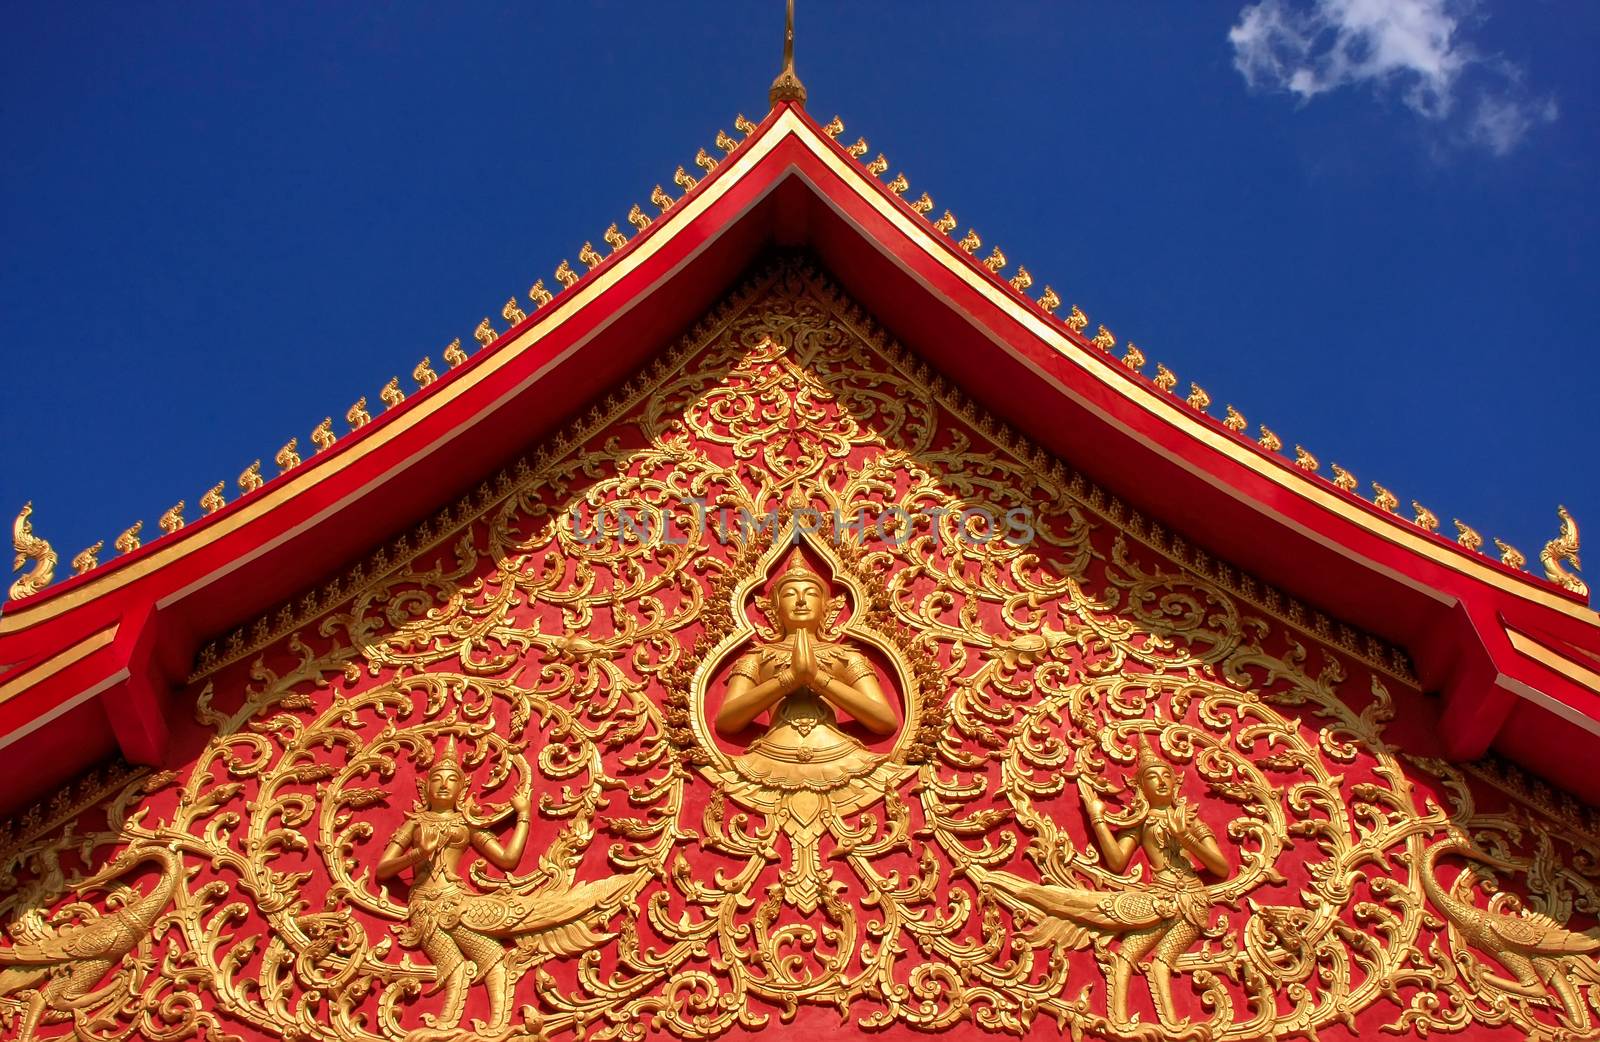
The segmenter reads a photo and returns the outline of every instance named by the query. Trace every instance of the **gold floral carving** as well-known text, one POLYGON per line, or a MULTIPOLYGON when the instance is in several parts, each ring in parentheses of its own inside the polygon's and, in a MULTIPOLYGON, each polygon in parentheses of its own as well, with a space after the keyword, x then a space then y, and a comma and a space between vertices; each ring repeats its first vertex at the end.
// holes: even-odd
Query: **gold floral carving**
POLYGON ((328 583, 206 652, 187 696, 208 740, 181 768, 111 779, 92 805, 70 796, 20 830, 0 831, 0 1022, 23 1038, 288 1038, 334 1042, 460 1038, 706 1039, 778 1027, 817 1007, 851 1034, 889 1029, 1108 1039, 1254 1039, 1489 1031, 1547 1040, 1597 1037, 1600 857, 1597 823, 1500 771, 1406 755, 1395 744, 1409 718, 1433 712, 1396 651, 1207 556, 986 416, 807 267, 784 262, 761 274, 639 375, 540 449, 328 583), (1032 509, 1028 539, 985 538, 964 508, 1032 509), (891 514, 897 539, 850 519, 891 514), (771 519, 750 529, 724 515, 771 519))

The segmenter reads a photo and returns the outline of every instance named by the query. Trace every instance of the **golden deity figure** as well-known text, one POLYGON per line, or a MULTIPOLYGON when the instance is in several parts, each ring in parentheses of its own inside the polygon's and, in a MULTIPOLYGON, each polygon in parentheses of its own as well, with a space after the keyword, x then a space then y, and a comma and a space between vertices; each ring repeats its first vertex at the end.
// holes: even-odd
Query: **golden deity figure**
POLYGON ((513 873, 523 857, 529 835, 531 794, 526 775, 509 803, 517 821, 511 838, 503 843, 488 830, 504 814, 478 818, 452 736, 426 775, 418 804, 391 838, 375 871, 378 881, 390 879, 409 868, 413 870, 406 927, 399 932, 402 944, 425 951, 439 975, 432 991, 443 991, 443 1010, 423 1017, 434 1032, 417 1032, 419 1037, 456 1038, 471 983, 482 982, 488 991, 489 1021, 477 1024, 479 1035, 492 1037, 507 1031, 515 980, 539 956, 571 954, 594 947, 610 937, 595 930, 636 881, 633 875, 621 875, 597 882, 567 886, 554 884, 534 890, 509 884, 485 894, 470 887, 458 872, 462 859, 471 848, 500 870, 513 873))
POLYGON ((771 583, 769 595, 770 614, 780 637, 737 658, 714 726, 726 738, 734 738, 767 712, 768 727, 734 762, 740 774, 754 782, 783 789, 829 788, 872 772, 883 759, 841 728, 838 713, 858 722, 874 735, 890 735, 899 724, 868 657, 849 644, 831 642, 820 635, 835 603, 829 583, 809 566, 799 548, 794 549, 784 570, 771 583))
POLYGON ((1084 948, 1096 937, 1120 936, 1120 946, 1110 954, 1108 1012, 1114 1025, 1129 1026, 1128 993, 1132 973, 1149 957, 1146 972, 1152 1000, 1165 1027, 1182 1028, 1187 1022, 1175 1012, 1170 981, 1178 959, 1194 944, 1205 928, 1213 902, 1202 873, 1225 878, 1232 870, 1211 829, 1199 818, 1193 805, 1180 794, 1180 781, 1176 770, 1140 740, 1134 780, 1142 806, 1116 829, 1107 820, 1107 806, 1082 777, 1078 782, 1093 840, 1113 873, 1122 875, 1141 849, 1150 867, 1150 878, 1126 889, 1109 891, 1030 882, 1008 873, 974 867, 969 871, 980 884, 1006 893, 1039 920, 1032 939, 1061 948, 1084 948))

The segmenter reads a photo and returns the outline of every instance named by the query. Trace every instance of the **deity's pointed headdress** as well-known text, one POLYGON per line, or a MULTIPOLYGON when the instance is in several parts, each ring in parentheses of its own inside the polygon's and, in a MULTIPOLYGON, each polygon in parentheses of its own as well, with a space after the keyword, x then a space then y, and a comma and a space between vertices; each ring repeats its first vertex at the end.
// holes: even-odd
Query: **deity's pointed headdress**
POLYGON ((451 735, 447 740, 443 751, 435 760, 428 772, 430 776, 447 771, 452 771, 459 777, 465 776, 458 758, 455 736, 451 735))
POLYGON ((1140 734, 1137 741, 1138 750, 1134 768, 1135 775, 1141 774, 1146 770, 1152 767, 1170 767, 1169 763, 1151 749, 1144 735, 1140 734))
POLYGON ((821 575, 811 568, 801 550, 797 546, 789 557, 784 570, 775 577, 769 587, 770 593, 775 598, 785 584, 802 580, 814 583, 821 589, 824 597, 830 596, 832 591, 829 582, 821 575))

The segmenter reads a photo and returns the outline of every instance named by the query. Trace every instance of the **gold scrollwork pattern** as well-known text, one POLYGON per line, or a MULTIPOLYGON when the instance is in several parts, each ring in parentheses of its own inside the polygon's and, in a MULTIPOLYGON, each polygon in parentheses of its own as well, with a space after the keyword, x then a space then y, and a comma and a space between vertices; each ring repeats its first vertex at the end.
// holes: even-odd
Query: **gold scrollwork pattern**
POLYGON ((329 1042, 445 1038, 715 1038, 800 1022, 858 1030, 1116 1039, 1346 1037, 1351 1031, 1568 1039, 1600 1037, 1600 842, 1566 813, 1485 769, 1432 759, 1431 705, 1409 680, 1402 657, 1187 546, 973 408, 804 263, 785 259, 756 275, 661 361, 521 464, 335 581, 207 652, 192 686, 194 754, 181 769, 114 777, 93 807, 69 801, 0 838, 0 1025, 19 1038, 283 1038, 329 1042), (751 751, 772 747, 713 726, 733 674, 743 696, 851 699, 858 689, 877 733, 825 716, 843 750, 830 764, 763 774, 751 751), (785 634, 759 590, 797 537, 811 557, 785 572, 829 595, 827 620, 785 634))

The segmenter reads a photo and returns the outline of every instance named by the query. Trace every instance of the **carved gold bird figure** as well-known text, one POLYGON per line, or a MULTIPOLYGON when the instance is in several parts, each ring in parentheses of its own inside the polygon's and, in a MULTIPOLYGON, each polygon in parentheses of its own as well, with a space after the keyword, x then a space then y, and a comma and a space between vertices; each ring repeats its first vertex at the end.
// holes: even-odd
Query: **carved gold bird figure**
POLYGON ((484 317, 473 332, 474 339, 483 347, 487 347, 493 343, 497 337, 497 333, 488 317, 484 317))
POLYGON ((526 320, 526 314, 520 307, 515 296, 509 298, 502 309, 502 316, 512 327, 526 320))
POLYGON ((684 166, 680 165, 676 168, 673 179, 675 184, 687 193, 693 190, 698 183, 697 179, 687 173, 684 166))
POLYGON ((126 555, 138 550, 142 546, 140 536, 143 523, 141 519, 125 530, 115 539, 113 545, 119 554, 126 555))
POLYGON ((1158 363, 1156 375, 1153 382, 1162 391, 1171 393, 1177 384, 1177 377, 1170 369, 1163 364, 1158 363))
POLYGON ((1115 335, 1103 324, 1098 326, 1097 334, 1090 340, 1091 344, 1107 352, 1111 351, 1116 345, 1115 335))
POLYGON ((988 257, 983 261, 983 265, 991 272, 997 274, 1005 267, 1007 260, 1005 254, 1001 251, 999 247, 994 247, 988 257))
POLYGON ((934 207, 934 203, 930 195, 925 191, 918 199, 910 204, 910 208, 915 212, 924 216, 930 212, 934 207))
POLYGON ((14 572, 21 571, 30 560, 34 566, 15 580, 9 591, 9 598, 15 600, 32 595, 44 589, 52 582, 57 556, 50 543, 34 533, 31 522, 32 502, 27 501, 13 522, 14 572))
POLYGON ((694 161, 696 165, 708 173, 712 172, 717 165, 717 161, 705 148, 701 147, 697 152, 694 161))
POLYGON ((461 339, 456 337, 444 350, 442 356, 445 361, 452 369, 466 362, 469 358, 462 347, 461 339))
POLYGON ((82 575, 92 570, 98 566, 98 556, 104 546, 104 539, 83 550, 71 560, 75 575, 82 575))
POLYGON ((1470 551, 1481 552, 1483 541, 1481 534, 1458 519, 1452 521, 1458 533, 1457 544, 1470 551))
POLYGON ((626 236, 621 233, 617 223, 611 223, 603 234, 603 239, 613 252, 620 250, 627 244, 626 236))
POLYGON ((726 153, 730 153, 737 149, 739 143, 724 131, 719 129, 714 142, 715 146, 722 150, 726 153))
POLYGON ((529 289, 528 296, 537 309, 550 303, 554 300, 554 296, 545 286, 542 279, 538 279, 529 289))
POLYGON ((1354 493, 1358 486, 1357 480, 1353 474, 1336 463, 1332 463, 1331 468, 1335 476, 1333 484, 1338 488, 1347 492, 1354 493))
POLYGON ((1431 511, 1414 499, 1411 504, 1414 512, 1414 523, 1419 527, 1428 532, 1437 532, 1440 523, 1438 517, 1431 511))
POLYGON ((865 155, 869 147, 867 140, 863 137, 859 137, 857 141, 846 149, 847 153, 853 157, 858 159, 865 155))
POLYGON ((213 514, 225 506, 224 492, 225 482, 218 482, 202 496, 199 502, 203 515, 213 514))
POLYGON ((371 416, 367 409, 367 398, 363 396, 347 410, 346 419, 352 432, 370 423, 371 416))
POLYGON ((947 234, 953 230, 957 223, 957 219, 950 210, 946 210, 941 218, 933 223, 933 227, 938 231, 942 233, 947 234))
POLYGON ((1283 443, 1277 434, 1264 425, 1259 426, 1261 436, 1257 443, 1269 452, 1278 452, 1283 448, 1283 443))
POLYGON ((1053 313, 1059 307, 1061 300, 1059 296, 1050 286, 1046 285, 1041 296, 1037 302, 1039 308, 1047 313, 1053 313))
POLYGON ((579 260, 591 270, 603 263, 603 259, 591 242, 586 241, 578 252, 579 260))
POLYGON ((627 216, 627 221, 641 231, 645 230, 651 222, 650 217, 646 215, 638 204, 634 204, 630 209, 627 216))
POLYGON ((380 398, 384 403, 386 409, 391 409, 401 404, 405 399, 405 395, 399 384, 398 376, 394 376, 380 391, 380 398))
POLYGON ((336 439, 332 429, 332 417, 325 417, 323 421, 312 431, 310 437, 318 452, 325 451, 332 447, 336 439))
POLYGON ((976 251, 981 245, 981 240, 974 229, 969 229, 968 233, 960 240, 957 243, 958 248, 970 254, 976 251))
POLYGON ((182 529, 185 525, 184 512, 186 506, 185 501, 180 500, 161 515, 158 520, 158 525, 166 535, 171 535, 182 529))
POLYGON ((262 487, 265 483, 260 471, 262 461, 258 458, 238 476, 237 484, 243 494, 247 494, 262 487))
POLYGON ((1375 494, 1373 502, 1380 509, 1386 512, 1394 513, 1398 511, 1399 502, 1397 497, 1389 490, 1374 480, 1371 484, 1375 494))
POLYGON ((1242 433, 1248 425, 1245 418, 1231 403, 1225 407, 1225 416, 1222 424, 1234 433, 1242 433))
POLYGON ((1075 332, 1082 333, 1088 323, 1088 316, 1076 305, 1072 305, 1068 317, 1064 323, 1075 332))
POLYGON ((572 268, 570 262, 564 259, 558 266, 554 273, 557 280, 564 288, 569 288, 579 282, 579 277, 572 268))
POLYGON ((1526 556, 1513 546, 1496 537, 1493 541, 1501 553, 1500 559, 1502 563, 1514 569, 1523 569, 1526 563, 1526 556))
POLYGON ((1587 597, 1589 592, 1587 584, 1573 572, 1582 569, 1579 554, 1580 547, 1578 527, 1570 512, 1563 506, 1558 506, 1558 516, 1561 522, 1558 535, 1544 545, 1539 557, 1547 579, 1576 594, 1587 597), (1572 571, 1566 569, 1569 564, 1572 571))
POLYGON ((437 374, 432 367, 430 358, 424 357, 412 371, 412 378, 419 388, 424 388, 437 380, 437 374))
POLYGON ((1562 1019, 1572 1024, 1588 1021, 1589 1013, 1584 993, 1600 983, 1600 966, 1592 955, 1600 946, 1600 936, 1594 931, 1569 929, 1552 917, 1529 908, 1510 911, 1492 900, 1488 908, 1479 907, 1469 894, 1464 898, 1454 886, 1441 885, 1437 877, 1437 859, 1447 853, 1483 863, 1507 874, 1519 871, 1518 864, 1479 849, 1470 839, 1453 833, 1450 837, 1429 847, 1423 856, 1418 874, 1428 901, 1453 928, 1452 933, 1467 948, 1484 954, 1511 975, 1483 974, 1499 993, 1534 997, 1562 1012, 1562 1019))
POLYGON ((756 124, 753 124, 740 113, 736 115, 734 124, 737 131, 746 136, 752 133, 757 129, 756 124))
POLYGON ((1208 409, 1213 401, 1207 392, 1196 383, 1192 382, 1190 392, 1186 399, 1186 403, 1193 408, 1203 412, 1208 409))
POLYGON ((822 129, 823 133, 830 138, 836 138, 845 130, 845 124, 839 116, 835 115, 822 129))
POLYGON ((667 212, 674 205, 674 201, 664 190, 662 186, 658 184, 653 189, 650 197, 650 201, 659 208, 662 213, 667 212))
POLYGON ((274 458, 281 474, 301 464, 301 458, 297 451, 298 437, 290 439, 276 454, 274 458))
POLYGON ((867 173, 874 177, 880 176, 887 170, 889 163, 885 155, 879 152, 876 158, 868 163, 865 168, 867 173))
POLYGON ((1034 281, 1032 276, 1025 266, 1019 264, 1016 272, 1008 282, 1012 287, 1020 292, 1025 291, 1030 288, 1034 281))
POLYGON ((1297 467, 1308 472, 1316 472, 1320 466, 1320 461, 1311 453, 1300 445, 1295 445, 1295 452, 1296 456, 1294 462, 1297 467))

